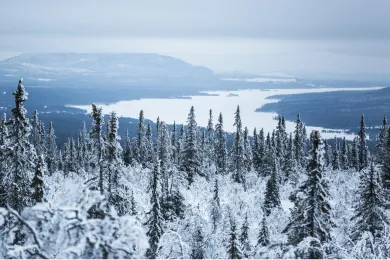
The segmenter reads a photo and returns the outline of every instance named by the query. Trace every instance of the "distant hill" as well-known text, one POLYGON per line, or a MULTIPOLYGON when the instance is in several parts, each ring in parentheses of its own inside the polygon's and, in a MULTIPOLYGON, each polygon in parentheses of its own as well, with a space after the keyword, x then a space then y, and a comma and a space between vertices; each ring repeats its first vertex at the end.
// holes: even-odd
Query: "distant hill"
POLYGON ((148 80, 155 78, 211 78, 215 75, 212 70, 205 67, 195 66, 178 59, 171 57, 157 54, 139 53, 30 53, 20 55, 0 62, 0 77, 22 77, 42 82, 51 82, 66 77, 97 77, 114 78, 126 81, 148 80))
POLYGON ((267 104, 256 110, 266 112, 276 112, 284 116, 289 120, 295 120, 298 113, 303 113, 305 123, 309 125, 322 126, 329 128, 344 129, 351 129, 356 128, 362 114, 365 113, 366 123, 367 126, 377 126, 381 124, 384 116, 390 116, 390 87, 377 90, 357 91, 338 91, 322 93, 311 93, 288 95, 282 95, 270 96, 269 99, 280 99, 279 102, 267 104))

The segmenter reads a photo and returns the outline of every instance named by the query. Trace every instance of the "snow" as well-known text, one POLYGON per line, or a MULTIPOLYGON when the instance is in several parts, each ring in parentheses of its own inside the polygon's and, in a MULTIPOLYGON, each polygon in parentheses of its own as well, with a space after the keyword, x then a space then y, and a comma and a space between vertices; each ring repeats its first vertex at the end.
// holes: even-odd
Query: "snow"
POLYGON ((240 81, 251 82, 264 83, 268 82, 275 83, 287 83, 296 82, 296 79, 292 78, 273 78, 260 77, 256 78, 221 78, 221 80, 230 81, 240 81))
MULTIPOLYGON (((381 88, 317 88, 315 89, 270 89, 267 91, 256 89, 233 91, 208 91, 203 93, 211 95, 199 96, 192 96, 188 99, 181 98, 175 99, 149 99, 149 98, 137 100, 123 101, 113 104, 99 104, 103 109, 103 113, 108 114, 112 111, 116 111, 119 116, 138 118, 139 111, 143 110, 147 119, 155 121, 158 116, 169 124, 173 124, 174 120, 178 124, 186 122, 189 109, 193 105, 195 109, 196 118, 199 126, 207 127, 209 110, 212 109, 215 116, 222 112, 224 119, 224 123, 225 131, 232 132, 235 130, 234 123, 234 113, 238 104, 241 110, 243 126, 247 126, 251 135, 255 126, 258 130, 264 128, 265 133, 270 132, 274 129, 277 123, 274 119, 276 115, 275 113, 261 112, 255 112, 256 109, 268 103, 277 102, 277 99, 268 99, 266 98, 274 95, 285 94, 314 93, 336 91, 379 89, 381 88), (239 95, 235 97, 227 97, 230 94, 239 95)), ((347 140, 352 140, 354 135, 347 134, 341 129, 326 129, 321 127, 311 126, 307 126, 308 133, 312 130, 320 130, 322 138, 346 137, 347 140), (321 130, 328 130, 337 131, 337 133, 332 132, 322 133, 321 130)), ((286 121, 287 132, 293 131, 295 126, 295 122, 286 121)), ((80 108, 87 111, 91 111, 91 106, 89 105, 67 105, 73 107, 80 108)))

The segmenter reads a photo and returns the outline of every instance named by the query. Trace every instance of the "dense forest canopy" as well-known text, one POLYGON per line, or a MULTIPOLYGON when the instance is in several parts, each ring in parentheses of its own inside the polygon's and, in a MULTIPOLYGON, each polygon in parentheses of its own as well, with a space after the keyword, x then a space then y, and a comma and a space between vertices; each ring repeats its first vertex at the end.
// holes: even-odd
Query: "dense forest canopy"
POLYGON ((295 122, 295 131, 287 133, 284 118, 280 115, 275 131, 266 134, 262 129, 248 129, 241 120, 240 107, 236 111, 232 144, 228 144, 222 114, 216 115, 210 110, 207 128, 197 127, 195 107, 190 108, 187 124, 170 127, 159 117, 153 128, 141 110, 135 136, 118 134, 119 120, 114 111, 106 121, 101 108, 93 104, 89 122, 84 122, 77 138, 70 137, 64 145, 57 144, 56 125, 46 125, 40 120, 38 110, 29 116, 24 106, 29 99, 21 79, 14 93, 14 106, 9 115, 3 114, 0 124, 0 258, 9 258, 235 258, 389 258, 389 254, 390 130, 384 117, 375 149, 370 152, 367 146, 364 114, 360 120, 359 131, 352 142, 335 140, 331 145, 321 137, 319 131, 308 133, 299 113, 295 122))

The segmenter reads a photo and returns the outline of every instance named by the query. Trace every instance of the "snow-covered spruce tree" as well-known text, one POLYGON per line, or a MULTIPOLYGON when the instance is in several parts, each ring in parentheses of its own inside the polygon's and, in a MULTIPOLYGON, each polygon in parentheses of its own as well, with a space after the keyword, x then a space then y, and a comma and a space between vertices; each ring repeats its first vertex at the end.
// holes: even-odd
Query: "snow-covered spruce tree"
POLYGON ((268 226, 266 221, 266 217, 264 213, 263 216, 260 226, 259 233, 258 231, 257 244, 258 246, 265 247, 269 245, 270 244, 270 240, 268 226))
POLYGON ((241 247, 241 249, 243 257, 248 258, 251 256, 252 251, 252 247, 249 240, 249 225, 247 213, 245 215, 244 221, 241 227, 241 231, 239 239, 241 247))
POLYGON ((153 162, 154 158, 154 151, 153 146, 154 148, 152 133, 152 129, 149 121, 146 128, 146 161, 150 166, 153 162))
POLYGON ((80 156, 80 167, 84 169, 85 173, 90 171, 90 165, 92 156, 90 136, 88 131, 86 125, 85 121, 83 121, 81 130, 79 134, 80 142, 80 147, 81 151, 80 156))
POLYGON ((287 135, 284 122, 284 117, 280 116, 279 115, 278 122, 278 123, 275 134, 276 144, 275 150, 276 152, 276 156, 279 160, 279 161, 283 159, 285 154, 285 150, 287 141, 287 135))
POLYGON ((377 142, 375 147, 376 157, 377 162, 381 164, 386 160, 386 153, 387 137, 388 133, 387 118, 385 115, 382 124, 382 126, 380 130, 379 136, 377 138, 377 142))
POLYGON ((160 199, 162 203, 160 203, 164 219, 171 221, 177 218, 183 218, 184 214, 185 205, 184 204, 184 198, 181 193, 179 189, 179 181, 180 177, 177 171, 175 166, 172 162, 172 154, 171 156, 172 148, 172 141, 171 143, 168 127, 166 123, 162 121, 160 124, 160 143, 159 147, 160 149, 159 154, 161 169, 161 185, 162 195, 160 199))
POLYGON ((270 134, 268 133, 266 138, 265 145, 265 150, 263 163, 262 176, 265 177, 270 176, 272 172, 274 162, 276 158, 274 146, 273 148, 270 134))
POLYGON ((258 173, 260 176, 265 165, 265 159, 266 149, 264 132, 263 128, 259 131, 258 140, 259 146, 258 150, 259 158, 259 162, 257 168, 258 173))
POLYGON ((138 213, 137 208, 137 204, 135 200, 133 191, 132 190, 130 197, 130 204, 131 214, 132 216, 136 216, 138 213))
POLYGON ((135 159, 144 166, 145 166, 146 152, 146 133, 144 123, 144 113, 142 109, 139 114, 139 118, 137 128, 137 135, 135 151, 135 159))
POLYGON ((360 175, 360 181, 358 193, 359 198, 356 200, 354 210, 355 214, 351 220, 355 222, 351 236, 352 241, 356 243, 361 239, 365 239, 364 245, 372 255, 367 255, 372 257, 377 253, 382 241, 385 231, 386 226, 388 226, 389 222, 385 207, 386 205, 386 200, 380 176, 377 168, 374 167, 373 161, 369 170, 362 171, 360 175))
POLYGON ((219 193, 219 189, 218 178, 216 178, 214 184, 213 197, 211 203, 211 216, 213 227, 213 232, 215 232, 217 228, 218 224, 222 217, 221 207, 220 202, 219 193))
MULTIPOLYGON (((50 122, 49 129, 47 137, 47 155, 45 158, 48 171, 50 175, 54 173, 57 169, 57 162, 58 152, 57 148, 56 139, 54 128, 52 122, 50 122)), ((81 148, 84 149, 84 147, 81 148)))
POLYGON ((289 223, 283 232, 288 234, 288 245, 297 246, 299 250, 295 250, 297 258, 326 258, 326 253, 322 246, 331 241, 330 229, 332 224, 330 213, 331 208, 328 199, 329 195, 328 190, 328 186, 323 177, 323 150, 319 132, 314 130, 312 141, 312 148, 310 152, 311 157, 308 162, 307 171, 308 178, 304 182, 297 193, 294 197, 294 207, 291 213, 291 217, 289 223))
POLYGON ((120 145, 120 138, 118 134, 119 122, 115 112, 111 112, 108 122, 109 126, 107 138, 106 151, 105 156, 106 154, 107 168, 106 166, 108 181, 108 188, 107 188, 109 195, 109 204, 113 205, 117 211, 119 216, 125 215, 127 212, 127 204, 126 191, 123 187, 122 176, 122 172, 123 162, 120 155, 122 154, 122 148, 120 145))
POLYGON ((327 139, 325 139, 324 142, 324 165, 325 167, 329 167, 331 164, 331 148, 329 144, 328 143, 327 139))
POLYGON ((350 163, 350 167, 357 171, 359 171, 359 152, 358 137, 355 137, 352 144, 351 154, 350 163))
POLYGON ((360 129, 358 134, 359 138, 359 157, 358 155, 359 161, 359 171, 361 171, 363 169, 368 167, 368 149, 366 141, 366 137, 365 124, 364 115, 363 113, 361 118, 360 125, 360 129))
POLYGON ((260 169, 259 167, 260 163, 259 144, 259 137, 257 133, 257 129, 255 128, 254 127, 253 135, 252 152, 253 160, 252 162, 254 170, 258 173, 259 173, 260 169))
POLYGON ((183 151, 184 147, 185 133, 184 124, 181 124, 179 131, 179 134, 177 143, 179 158, 178 157, 179 161, 179 165, 180 164, 180 160, 181 152, 183 151))
POLYGON ((236 223, 232 216, 231 218, 230 216, 230 228, 229 237, 227 243, 227 255, 228 259, 241 259, 242 257, 242 253, 240 248, 239 239, 238 239, 236 223))
POLYGON ((340 168, 347 171, 349 163, 348 160, 348 152, 347 148, 348 146, 345 138, 344 136, 341 149, 340 158, 340 168))
POLYGON ((171 159, 172 163, 177 164, 178 160, 178 153, 176 144, 177 144, 178 141, 177 128, 175 120, 174 122, 171 133, 170 132, 171 148, 171 159))
POLYGON ((92 170, 98 170, 99 174, 98 181, 98 186, 97 188, 102 195, 104 192, 104 174, 103 157, 104 141, 102 135, 102 130, 104 123, 104 118, 102 112, 102 108, 97 108, 97 106, 92 103, 92 111, 90 117, 92 118, 93 122, 90 132, 90 138, 92 146, 92 152, 93 156, 92 163, 93 165, 92 170))
POLYGON ((154 148, 154 151, 156 155, 157 157, 158 155, 160 140, 159 142, 160 133, 160 119, 161 118, 157 117, 156 122, 156 140, 154 148))
POLYGON ((31 143, 35 148, 37 151, 37 148, 39 140, 39 123, 38 112, 36 109, 33 114, 33 116, 31 120, 31 143))
POLYGON ((388 132, 387 136, 386 145, 384 153, 384 159, 382 163, 382 176, 383 186, 386 192, 387 200, 389 200, 390 188, 390 128, 388 128, 388 132))
MULTIPOLYGON (((208 165, 207 160, 206 140, 206 131, 204 128, 202 132, 199 128, 198 135, 200 137, 198 141, 199 153, 199 158, 201 166, 202 166, 201 169, 208 165)), ((202 175, 204 174, 202 173, 201 173, 202 175)))
POLYGON ((124 141, 125 145, 124 143, 123 156, 122 154, 124 164, 127 166, 131 165, 132 161, 132 152, 131 141, 129 135, 128 129, 127 128, 124 141))
POLYGON ((235 121, 234 126, 236 126, 236 130, 234 133, 233 141, 230 152, 230 163, 231 161, 230 170, 232 173, 233 181, 238 183, 242 183, 245 188, 245 173, 247 169, 245 169, 245 157, 244 140, 243 136, 242 125, 239 106, 238 105, 235 114, 235 121))
POLYGON ((25 90, 20 79, 17 89, 13 94, 15 98, 15 107, 11 110, 12 114, 10 121, 7 122, 9 133, 8 139, 7 158, 6 157, 7 167, 3 181, 3 183, 7 190, 7 204, 18 212, 20 213, 23 209, 25 207, 31 204, 30 199, 30 188, 31 182, 29 175, 34 169, 35 165, 36 153, 29 141, 30 129, 29 119, 26 116, 27 111, 24 107, 24 103, 28 98, 28 94, 25 90))
POLYGON ((194 107, 192 106, 189 113, 187 121, 187 133, 185 137, 181 160, 181 169, 186 173, 187 177, 188 184, 191 185, 194 180, 194 176, 199 173, 200 161, 198 151, 199 153, 198 142, 198 138, 197 134, 198 134, 197 124, 195 118, 195 114, 194 107))
POLYGON ((158 157, 160 160, 160 168, 161 176, 160 180, 162 193, 160 199, 161 203, 160 204, 164 219, 167 220, 171 219, 171 212, 169 202, 169 183, 171 175, 171 168, 172 164, 171 159, 171 143, 168 128, 165 122, 161 120, 159 127, 160 128, 159 135, 159 146, 158 157))
POLYGON ((251 171, 252 167, 252 163, 253 159, 252 149, 250 144, 249 137, 248 129, 246 126, 244 129, 243 136, 244 154, 244 167, 247 171, 251 171))
POLYGON ((227 169, 227 143, 226 134, 223 128, 223 118, 222 113, 220 113, 218 118, 218 122, 215 127, 215 159, 217 171, 217 173, 221 174, 225 174, 227 169))
POLYGON ((39 203, 43 202, 44 192, 44 187, 43 174, 44 176, 46 170, 44 157, 45 156, 42 155, 38 156, 37 163, 36 163, 34 176, 32 180, 31 187, 33 191, 31 195, 31 197, 33 204, 39 203))
POLYGON ((264 202, 264 212, 266 216, 269 216, 271 212, 274 208, 281 207, 281 204, 279 192, 279 180, 278 182, 279 177, 278 168, 276 160, 275 159, 273 169, 270 177, 267 182, 266 187, 264 202))
POLYGON ((204 245, 204 238, 202 228, 199 226, 197 226, 194 234, 193 234, 191 250, 191 254, 190 255, 191 259, 203 259, 205 258, 204 245))
POLYGON ((5 207, 6 205, 6 190, 4 184, 4 178, 5 172, 7 168, 7 163, 6 158, 7 160, 8 146, 8 128, 6 124, 7 122, 6 118, 6 114, 4 113, 0 122, 0 207, 5 207))
POLYGON ((286 154, 284 159, 283 168, 284 175, 281 180, 286 183, 290 178, 291 180, 291 176, 294 176, 294 180, 291 181, 295 182, 297 181, 297 172, 296 161, 294 155, 294 147, 292 133, 290 133, 290 134, 287 146, 286 154))
POLYGON ((206 138, 205 143, 206 141, 206 148, 205 146, 206 156, 206 165, 211 166, 215 161, 215 154, 214 135, 214 131, 213 118, 212 111, 210 108, 209 113, 209 118, 207 127, 206 138))
POLYGON ((46 144, 46 135, 45 126, 43 121, 39 121, 38 124, 38 136, 37 136, 35 148, 37 155, 46 154, 46 149, 47 151, 46 144))
POLYGON ((146 253, 146 257, 150 259, 154 259, 157 257, 157 253, 159 241, 163 233, 163 217, 161 212, 159 194, 158 196, 159 176, 161 175, 160 170, 160 162, 156 161, 154 164, 153 175, 151 186, 151 194, 150 203, 152 208, 148 213, 149 216, 146 224, 148 227, 147 235, 149 238, 149 248, 146 253))
POLYGON ((336 136, 334 139, 334 145, 332 161, 332 167, 334 171, 336 171, 340 169, 340 157, 338 143, 336 136))
POLYGON ((304 127, 300 117, 300 114, 298 114, 296 122, 296 124, 294 132, 294 137, 295 157, 298 166, 303 166, 304 164, 304 154, 305 156, 304 149, 304 140, 305 138, 303 130, 304 127))

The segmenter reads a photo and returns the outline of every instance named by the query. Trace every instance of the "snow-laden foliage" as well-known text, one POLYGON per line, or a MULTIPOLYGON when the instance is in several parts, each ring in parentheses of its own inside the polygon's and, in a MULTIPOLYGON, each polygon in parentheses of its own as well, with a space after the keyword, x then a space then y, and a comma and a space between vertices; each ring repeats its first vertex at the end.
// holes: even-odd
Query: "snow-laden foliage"
POLYGON ((92 125, 89 130, 84 121, 77 137, 70 137, 65 144, 56 144, 55 126, 49 125, 47 133, 36 112, 30 125, 24 105, 27 95, 20 80, 15 94, 15 106, 8 117, 4 115, 0 123, 0 258, 173 258, 177 259, 206 258, 388 258, 390 249, 389 207, 390 177, 390 135, 385 118, 374 154, 370 155, 365 138, 364 116, 362 117, 359 135, 351 142, 335 140, 332 146, 315 131, 307 138, 306 128, 299 114, 294 132, 287 134, 284 117, 280 116, 272 134, 254 130, 252 137, 242 121, 239 108, 234 115, 236 128, 232 143, 228 145, 221 113, 215 124, 210 110, 207 129, 199 129, 195 119, 195 108, 191 107, 186 126, 170 126, 158 118, 156 130, 146 123, 141 110, 136 136, 132 137, 127 133, 122 139, 118 134, 118 117, 112 112, 106 125, 103 121, 103 111, 92 103, 92 125), (368 159, 373 163, 369 168, 368 159))

